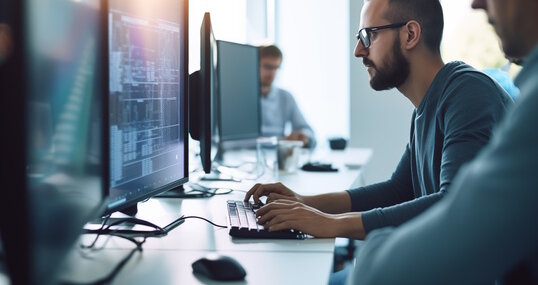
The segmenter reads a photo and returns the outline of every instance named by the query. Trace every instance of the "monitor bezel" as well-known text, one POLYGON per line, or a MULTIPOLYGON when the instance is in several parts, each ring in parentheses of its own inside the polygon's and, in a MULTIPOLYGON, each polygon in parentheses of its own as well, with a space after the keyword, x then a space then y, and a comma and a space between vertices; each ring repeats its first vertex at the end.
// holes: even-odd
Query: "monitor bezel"
MULTIPOLYGON (((184 177, 172 182, 148 191, 143 194, 136 197, 136 198, 125 201, 124 203, 118 204, 113 201, 108 201, 102 215, 107 215, 111 213, 128 209, 132 207, 136 207, 137 203, 145 200, 164 192, 175 189, 180 187, 189 181, 189 146, 188 141, 189 119, 189 85, 188 62, 188 48, 189 44, 188 39, 188 14, 188 0, 178 0, 182 8, 180 12, 181 26, 183 27, 181 40, 184 42, 184 47, 180 55, 184 64, 182 73, 183 85, 182 91, 183 93, 183 103, 184 109, 182 113, 182 118, 185 123, 182 130, 184 141, 184 148, 183 152, 184 158, 184 177)), ((107 31, 107 47, 106 52, 107 64, 110 56, 109 52, 108 43, 110 39, 107 31)), ((107 93, 107 102, 109 102, 109 86, 107 86, 106 95, 107 93)), ((109 163, 108 176, 108 182, 110 182, 110 165, 109 163)), ((109 183, 107 188, 108 190, 108 194, 110 194, 111 188, 109 183)), ((108 120, 107 119, 107 131, 110 127, 108 120)), ((110 9, 107 5, 107 16, 109 13, 110 9)), ((109 145, 110 139, 108 135, 107 142, 109 145)), ((108 64, 107 66, 107 72, 109 69, 108 64)), ((107 115, 109 111, 107 108, 107 115)))

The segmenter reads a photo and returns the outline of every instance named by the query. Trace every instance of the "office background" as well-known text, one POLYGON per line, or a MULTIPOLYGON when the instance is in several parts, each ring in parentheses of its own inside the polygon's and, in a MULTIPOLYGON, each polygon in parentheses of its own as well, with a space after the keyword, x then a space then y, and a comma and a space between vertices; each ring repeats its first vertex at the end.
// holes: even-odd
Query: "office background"
MULTIPOLYGON (((333 136, 349 137, 351 146, 373 148, 375 155, 364 174, 367 183, 382 181, 390 175, 400 158, 408 139, 411 114, 414 106, 396 90, 377 92, 370 88, 368 75, 360 60, 354 57, 353 52, 356 43, 355 34, 359 25, 362 0, 315 1, 301 0, 288 1, 282 0, 199 0, 190 2, 189 36, 190 54, 189 71, 197 70, 199 63, 199 24, 205 11, 211 12, 217 39, 257 45, 275 42, 283 51, 284 59, 275 83, 291 92, 308 120, 315 130, 319 142, 322 147, 327 144, 326 138, 333 136)), ((445 24, 442 51, 445 62, 458 59, 467 62, 478 69, 503 66, 506 62, 497 44, 497 39, 484 14, 470 9, 471 0, 455 1, 441 0, 445 16, 445 24)), ((517 68, 510 70, 513 75, 517 72, 517 68)))

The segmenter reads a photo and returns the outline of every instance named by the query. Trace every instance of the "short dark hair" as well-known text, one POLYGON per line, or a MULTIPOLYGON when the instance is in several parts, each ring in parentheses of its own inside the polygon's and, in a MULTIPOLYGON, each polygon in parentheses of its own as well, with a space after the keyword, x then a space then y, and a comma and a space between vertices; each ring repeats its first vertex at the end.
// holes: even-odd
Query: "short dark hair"
POLYGON ((260 54, 260 58, 269 57, 277 57, 281 59, 282 59, 283 56, 281 51, 277 46, 273 45, 269 45, 267 46, 261 46, 259 47, 260 51, 259 52, 260 54))
POLYGON ((389 8, 385 15, 387 19, 395 23, 400 22, 406 22, 411 20, 415 20, 420 24, 422 32, 422 38, 426 46, 432 51, 440 55, 440 45, 442 37, 444 24, 442 7, 439 0, 388 0, 389 8))

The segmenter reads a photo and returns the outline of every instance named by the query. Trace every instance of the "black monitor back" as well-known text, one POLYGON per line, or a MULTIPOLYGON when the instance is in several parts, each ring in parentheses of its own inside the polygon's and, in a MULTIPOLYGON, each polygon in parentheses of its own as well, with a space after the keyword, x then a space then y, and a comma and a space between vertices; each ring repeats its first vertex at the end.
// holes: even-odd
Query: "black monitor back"
POLYGON ((218 121, 221 141, 226 141, 256 138, 260 135, 261 121, 261 105, 260 98, 261 94, 259 70, 259 51, 258 47, 230 42, 222 41, 217 41, 218 45, 218 64, 219 112, 220 116, 218 121))
POLYGON ((17 1, 2 1, 0 7, 8 16, 1 20, 10 30, 8 41, 12 47, 9 54, 0 56, 1 124, 3 135, 0 143, 2 186, 0 204, 0 225, 7 266, 12 284, 49 284, 58 282, 56 278, 57 271, 79 235, 83 224, 101 209, 108 181, 106 130, 105 125, 108 119, 104 104, 107 73, 104 69, 106 58, 102 55, 107 43, 103 40, 106 24, 106 17, 101 0, 74 1, 64 0, 21 0, 17 1))
POLYGON ((206 12, 203 18, 200 30, 200 70, 190 75, 189 84, 189 131, 193 139, 200 141, 200 156, 204 173, 210 173, 212 161, 216 155, 217 146, 219 141, 216 120, 218 116, 218 105, 219 97, 218 93, 217 56, 217 44, 212 27, 210 13, 206 12))

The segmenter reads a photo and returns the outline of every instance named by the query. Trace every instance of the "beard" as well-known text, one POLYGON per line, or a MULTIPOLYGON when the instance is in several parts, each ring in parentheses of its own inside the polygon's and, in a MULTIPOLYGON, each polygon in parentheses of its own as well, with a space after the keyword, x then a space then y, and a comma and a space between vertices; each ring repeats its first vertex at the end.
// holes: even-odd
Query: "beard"
POLYGON ((399 34, 398 37, 394 39, 392 50, 392 55, 383 60, 383 66, 378 68, 373 62, 365 58, 363 60, 364 64, 372 67, 375 71, 375 73, 370 80, 370 84, 373 89, 377 91, 386 90, 401 86, 408 78, 410 71, 409 63, 402 54, 399 44, 400 40, 399 34))

